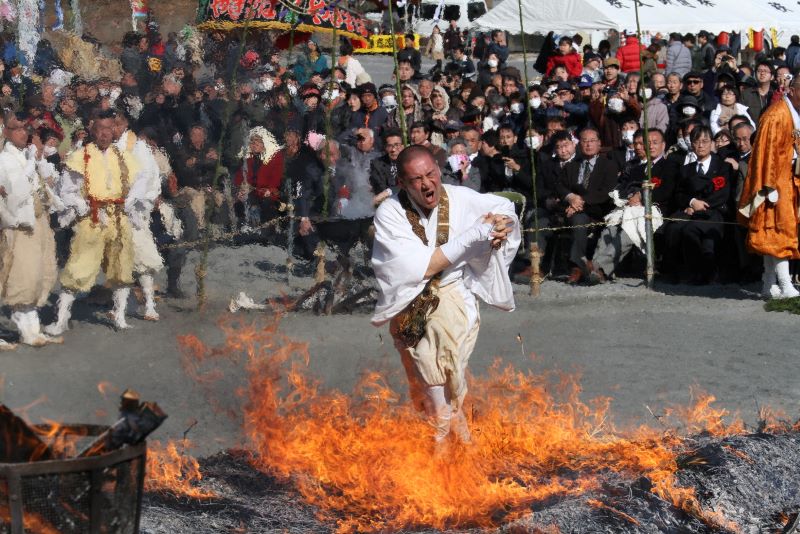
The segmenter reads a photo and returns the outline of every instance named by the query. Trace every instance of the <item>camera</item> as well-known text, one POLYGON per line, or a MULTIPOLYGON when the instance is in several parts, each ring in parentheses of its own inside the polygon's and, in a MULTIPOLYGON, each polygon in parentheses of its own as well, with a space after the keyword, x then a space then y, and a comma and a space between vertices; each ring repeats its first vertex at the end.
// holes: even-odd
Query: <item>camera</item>
POLYGON ((510 154, 511 150, 509 146, 505 145, 504 145, 502 146, 501 146, 499 151, 502 157, 510 157, 510 154))
POLYGON ((722 61, 726 62, 730 61, 734 59, 733 56, 729 55, 726 55, 722 57, 722 61))

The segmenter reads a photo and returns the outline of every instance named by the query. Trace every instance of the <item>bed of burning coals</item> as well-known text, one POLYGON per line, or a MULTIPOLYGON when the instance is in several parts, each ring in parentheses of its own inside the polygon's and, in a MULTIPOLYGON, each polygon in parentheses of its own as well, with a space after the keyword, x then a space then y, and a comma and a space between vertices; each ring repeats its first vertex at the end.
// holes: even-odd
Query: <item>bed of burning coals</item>
POLYGON ((622 433, 613 426, 609 398, 582 400, 577 378, 524 372, 496 363, 485 376, 472 378, 468 410, 474 440, 470 445, 453 444, 434 453, 427 423, 404 401, 405 393, 391 389, 385 376, 366 372, 352 392, 327 391, 306 372, 310 358, 306 345, 281 334, 278 317, 227 316, 219 322, 224 342, 210 347, 193 334, 179 337, 183 369, 207 395, 211 405, 230 411, 231 400, 213 386, 225 373, 246 371, 246 381, 237 393, 234 410, 242 423, 243 447, 200 459, 193 457, 189 438, 149 445, 141 526, 143 533, 370 532, 406 531, 599 532, 793 532, 800 527, 800 427, 781 415, 764 410, 753 428, 715 406, 713 396, 694 391, 692 405, 654 410, 652 424, 622 433))
POLYGON ((405 403, 403 393, 391 389, 382 375, 367 373, 351 393, 324 390, 306 371, 310 356, 305 345, 280 334, 278 318, 255 320, 239 317, 219 322, 226 342, 211 348, 192 335, 180 337, 184 369, 211 397, 212 405, 226 400, 213 397, 212 382, 229 368, 246 368, 247 383, 238 394, 247 447, 196 460, 184 441, 151 447, 143 525, 143 532, 299 532, 432 531, 591 532, 792 532, 800 522, 800 427, 765 409, 753 428, 713 405, 714 397, 695 391, 691 406, 665 408, 653 414, 653 425, 622 433, 613 427, 609 398, 582 401, 579 383, 573 376, 549 376, 515 370, 498 362, 486 376, 472 378, 469 411, 474 440, 468 447, 453 443, 449 449, 434 455, 426 422, 405 403))

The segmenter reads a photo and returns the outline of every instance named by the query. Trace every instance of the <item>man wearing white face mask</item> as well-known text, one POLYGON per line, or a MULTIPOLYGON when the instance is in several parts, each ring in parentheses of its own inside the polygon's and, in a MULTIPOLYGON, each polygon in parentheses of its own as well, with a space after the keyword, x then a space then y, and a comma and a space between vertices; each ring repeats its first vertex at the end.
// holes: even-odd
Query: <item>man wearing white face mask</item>
POLYGON ((394 84, 384 84, 379 87, 378 93, 381 103, 390 115, 397 107, 396 88, 394 84))
MULTIPOLYGON (((695 109, 696 114, 701 116, 708 122, 711 113, 717 104, 715 97, 704 91, 704 83, 703 76, 697 72, 693 71, 686 74, 683 79, 684 93, 681 100, 694 102, 691 104, 695 109), (693 97, 692 101, 686 97, 693 97)), ((683 113, 683 118, 688 118, 687 111, 679 109, 679 113, 683 113)))
POLYGON ((636 121, 632 119, 628 119, 623 122, 621 128, 621 132, 622 146, 615 148, 608 153, 608 157, 616 162, 618 169, 625 170, 629 162, 638 160, 633 146, 634 134, 638 129, 638 125, 636 121))
POLYGON ((530 108, 534 116, 534 119, 542 117, 544 113, 542 96, 542 88, 538 85, 533 85, 528 88, 527 94, 528 98, 527 104, 530 108))
POLYGON ((693 150, 690 138, 690 135, 693 129, 699 126, 702 126, 702 122, 698 120, 691 120, 681 123, 678 127, 678 136, 677 143, 670 148, 668 158, 675 161, 681 166, 698 161, 697 157, 693 150))

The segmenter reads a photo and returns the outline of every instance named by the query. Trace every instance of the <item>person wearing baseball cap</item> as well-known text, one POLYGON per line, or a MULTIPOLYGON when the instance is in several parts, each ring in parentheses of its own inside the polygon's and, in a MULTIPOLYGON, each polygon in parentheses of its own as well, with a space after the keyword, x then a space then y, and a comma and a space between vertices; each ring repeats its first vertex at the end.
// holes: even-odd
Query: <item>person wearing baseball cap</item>
POLYGON ((604 68, 605 66, 604 74, 606 86, 612 88, 620 88, 622 80, 619 75, 620 71, 620 63, 618 59, 614 58, 607 58, 604 62, 604 68))

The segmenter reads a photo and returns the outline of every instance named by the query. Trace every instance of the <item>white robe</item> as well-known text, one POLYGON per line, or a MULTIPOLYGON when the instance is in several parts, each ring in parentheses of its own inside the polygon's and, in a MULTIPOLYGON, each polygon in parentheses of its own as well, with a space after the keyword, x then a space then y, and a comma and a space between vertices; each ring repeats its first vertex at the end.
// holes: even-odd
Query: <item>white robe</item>
MULTIPOLYGON (((140 167, 137 174, 133 179, 125 204, 125 209, 134 228, 149 227, 151 214, 156 200, 161 192, 161 176, 158 165, 148 145, 142 139, 137 139, 130 152, 140 167)), ((121 151, 126 151, 128 147, 128 137, 131 132, 127 129, 120 137, 116 144, 121 151)))
MULTIPOLYGON (((160 270, 163 266, 163 261, 158 251, 154 238, 150 229, 151 216, 155 203, 161 192, 161 173, 157 162, 149 146, 140 139, 136 139, 130 152, 139 166, 139 170, 132 184, 125 202, 125 209, 131 223, 132 239, 134 247, 134 273, 146 273, 160 270)), ((129 136, 134 134, 127 129, 120 137, 116 143, 119 150, 126 151, 130 148, 129 141, 129 136)))
MULTIPOLYGON (((488 304, 511 312, 515 306, 512 286, 508 274, 508 268, 516 253, 520 243, 520 228, 513 204, 505 198, 489 194, 481 194, 462 186, 444 185, 449 199, 449 236, 455 237, 467 230, 488 213, 507 215, 514 220, 514 229, 500 250, 492 250, 488 241, 485 245, 486 251, 470 260, 452 265, 443 271, 440 286, 458 284, 466 305, 471 326, 478 318, 476 296, 488 304)), ((390 320, 407 306, 424 288, 428 280, 424 276, 436 246, 437 206, 426 219, 420 212, 420 222, 425 229, 428 241, 427 247, 414 233, 396 194, 381 203, 374 216, 375 234, 372 262, 380 292, 372 321, 377 327, 390 320)))
MULTIPOLYGON (((614 226, 621 225, 621 228, 634 245, 638 247, 642 252, 645 252, 646 234, 646 228, 645 209, 643 205, 633 206, 629 206, 627 199, 621 199, 618 192, 615 188, 609 195, 614 202, 616 208, 605 216, 604 220, 608 226, 614 226)), ((658 206, 652 205, 652 223, 654 232, 663 225, 663 217, 658 206)))
POLYGON ((46 194, 48 205, 59 204, 59 200, 43 179, 52 176, 52 166, 43 159, 35 160, 36 147, 30 146, 23 150, 19 150, 11 142, 7 142, 0 154, 0 185, 5 191, 5 196, 0 198, 0 229, 24 226, 32 229, 35 225, 34 204, 34 197, 37 191, 43 190, 46 194))

